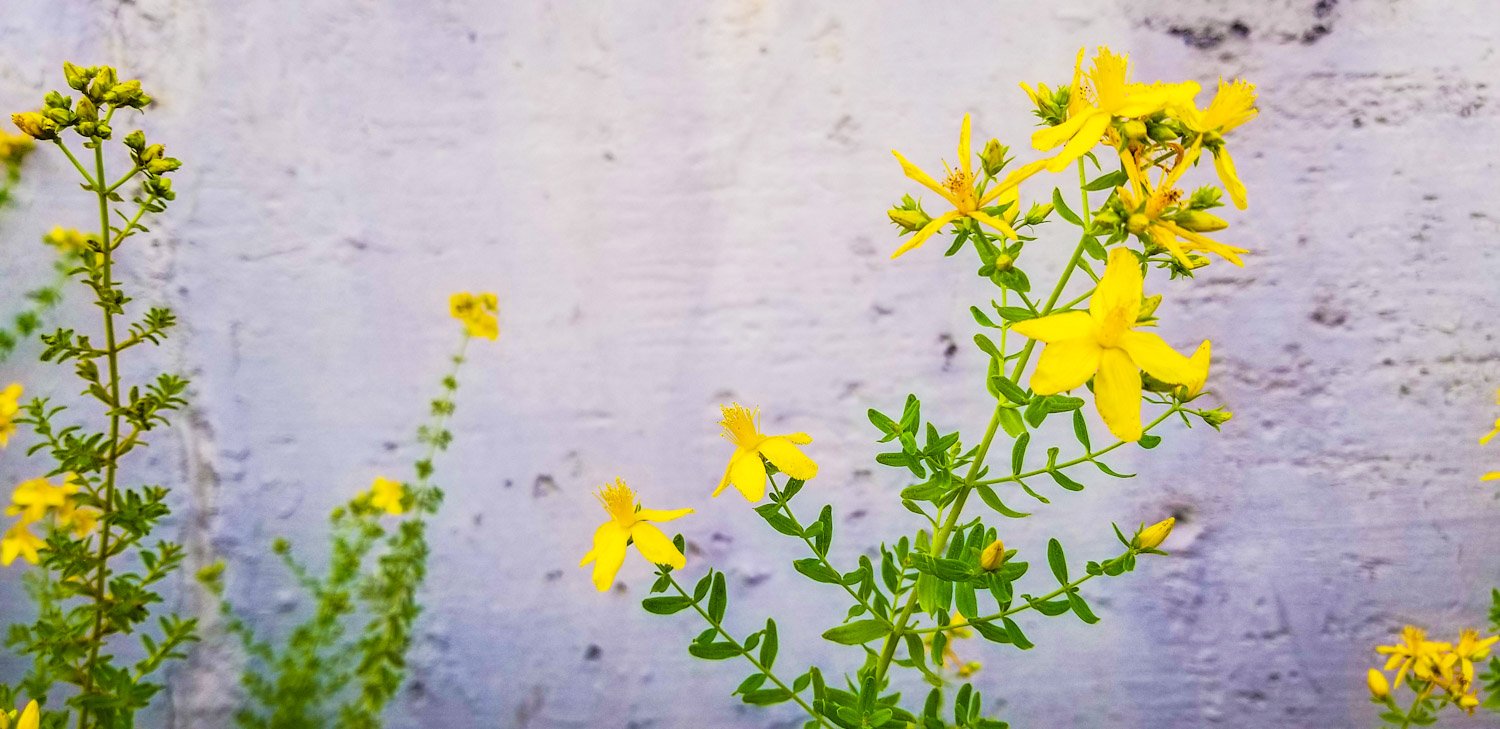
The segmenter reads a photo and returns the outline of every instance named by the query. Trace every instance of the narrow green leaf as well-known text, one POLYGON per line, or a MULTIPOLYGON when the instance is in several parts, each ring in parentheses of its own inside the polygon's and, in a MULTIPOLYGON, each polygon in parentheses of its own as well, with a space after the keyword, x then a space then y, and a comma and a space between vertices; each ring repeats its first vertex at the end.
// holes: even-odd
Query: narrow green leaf
POLYGON ((1018 410, 1006 408, 999 410, 999 419, 1002 427, 1010 437, 1017 438, 1026 432, 1026 427, 1018 410))
POLYGON ((1086 451, 1092 451, 1091 447, 1086 422, 1081 410, 1075 410, 1072 420, 1074 433, 1076 438, 1086 451))
POLYGON ((1082 621, 1088 624, 1093 624, 1099 622, 1099 618, 1093 613, 1083 598, 1075 592, 1069 592, 1066 596, 1072 610, 1082 621))
POLYGON ((779 645, 777 628, 774 620, 768 618, 763 633, 764 637, 759 655, 761 665, 768 669, 772 667, 777 656, 779 645))
POLYGON ((972 316, 979 325, 990 328, 999 328, 999 325, 995 324, 985 313, 975 306, 971 306, 970 311, 972 316))
POLYGON ((1128 180, 1128 176, 1124 170, 1118 170, 1103 175, 1087 183, 1082 189, 1092 192, 1110 189, 1123 185, 1128 180))
POLYGON ((889 628, 883 621, 872 619, 866 619, 838 626, 828 630, 821 634, 823 638, 832 642, 847 645, 859 645, 883 637, 889 633, 889 628))
POLYGON ((789 691, 779 688, 772 688, 746 692, 742 697, 743 703, 754 705, 770 705, 787 701, 791 699, 792 695, 789 691))
POLYGON ((1059 470, 1052 470, 1047 472, 1059 486, 1067 490, 1074 491, 1082 491, 1086 487, 1072 479, 1059 470))
POLYGON ((727 642, 705 643, 689 643, 688 652, 695 657, 707 660, 723 660, 741 655, 740 651, 732 644, 727 642))
POLYGON ((827 584, 841 584, 842 578, 839 573, 829 568, 816 558, 806 558, 793 561, 796 570, 814 581, 827 584))
POLYGON ((1012 452, 1012 471, 1013 475, 1021 473, 1024 463, 1027 446, 1030 440, 1030 433, 1024 433, 1015 441, 1012 452))
POLYGON ((1017 385, 1006 378, 995 378, 994 384, 1001 394, 1008 400, 1017 405, 1026 405, 1029 399, 1024 391, 1017 385))
POLYGON ((981 498, 990 508, 1003 515, 1010 518, 1024 518, 1030 515, 1029 513, 1020 512, 1009 508, 1002 502, 992 488, 988 485, 979 485, 977 490, 981 498))
POLYGON ((1027 638, 1016 623, 1008 617, 1002 618, 1004 626, 1012 641, 1017 647, 1023 650, 1028 650, 1035 646, 1027 638))
POLYGON ((1059 189, 1055 187, 1052 198, 1054 207, 1058 214, 1068 222, 1076 226, 1082 227, 1083 223, 1076 213, 1074 213, 1064 200, 1059 189))
POLYGON ((710 592, 710 596, 707 610, 714 621, 722 622, 727 606, 727 589, 723 572, 715 572, 710 592))
POLYGON ((691 606, 693 602, 687 598, 679 596, 668 596, 664 597, 651 597, 643 600, 642 605, 645 610, 653 614, 664 615, 674 614, 691 606))
POLYGON ((1064 552, 1060 543, 1057 539, 1053 538, 1048 541, 1048 559, 1049 565, 1054 575, 1061 585, 1068 583, 1068 574, 1064 552))

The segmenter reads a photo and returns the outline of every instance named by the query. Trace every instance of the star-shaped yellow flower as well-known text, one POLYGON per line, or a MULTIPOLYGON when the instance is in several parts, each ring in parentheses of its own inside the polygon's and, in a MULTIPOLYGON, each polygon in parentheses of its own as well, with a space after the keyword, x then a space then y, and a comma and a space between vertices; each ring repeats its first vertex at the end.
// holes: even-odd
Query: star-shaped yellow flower
POLYGON ((23 519, 13 524, 0 538, 0 566, 10 566, 18 556, 35 565, 39 560, 38 550, 45 545, 45 541, 40 538, 30 530, 30 522, 23 519))
POLYGON ((375 477, 370 492, 370 503, 374 508, 383 510, 389 515, 400 515, 405 511, 402 502, 404 494, 404 488, 400 482, 384 477, 375 477))
POLYGON ((1457 658, 1461 667, 1464 685, 1472 684, 1474 677, 1474 661, 1480 661, 1488 656, 1493 645, 1500 640, 1500 636, 1480 637, 1478 631, 1471 629, 1461 631, 1459 642, 1453 646, 1453 653, 1457 658))
POLYGON ((671 521, 693 512, 691 508, 666 511, 638 508, 634 492, 621 479, 617 479, 614 485, 601 488, 596 495, 612 519, 599 526, 594 535, 593 548, 581 559, 580 566, 595 562, 592 579, 597 589, 602 592, 610 588, 624 560, 628 545, 632 540, 643 557, 656 564, 665 564, 679 569, 685 566, 685 557, 662 531, 649 522, 671 521))
POLYGON ((67 503, 68 497, 77 492, 77 486, 70 478, 60 485, 53 485, 45 478, 29 479, 18 484, 13 491, 10 505, 6 507, 5 515, 12 516, 21 514, 24 521, 31 522, 39 521, 45 517, 48 510, 62 507, 67 503))
POLYGON ((1434 676, 1441 663, 1443 655, 1452 650, 1452 645, 1445 642, 1427 641, 1425 631, 1410 625, 1403 627, 1401 643, 1376 648, 1377 653, 1390 656, 1384 670, 1398 669, 1393 686, 1398 688, 1409 672, 1415 673, 1418 677, 1429 680, 1434 676))
POLYGON ((9 440, 16 430, 14 419, 20 408, 19 400, 23 392, 23 386, 18 383, 12 383, 0 391, 0 448, 8 446, 9 440))
POLYGON ((1239 178, 1233 161, 1223 140, 1223 135, 1254 118, 1258 113, 1255 103, 1255 86, 1243 80, 1227 83, 1221 77, 1215 96, 1206 110, 1199 110, 1190 98, 1173 106, 1172 113, 1196 136, 1189 148, 1183 165, 1195 163, 1204 146, 1208 146, 1213 154, 1216 172, 1235 205, 1242 210, 1247 207, 1247 191, 1239 178))
POLYGON ((895 258, 922 245, 925 241, 948 224, 962 217, 968 217, 987 225, 1011 239, 1018 238, 1013 227, 1003 219, 985 213, 982 209, 1002 200, 1002 196, 1018 187, 1020 183, 1041 169, 1044 163, 1039 161, 1023 166, 980 194, 977 177, 973 168, 970 116, 966 114, 963 118, 957 152, 959 165, 956 170, 944 162, 946 176, 942 184, 910 162, 899 152, 892 150, 907 177, 935 192, 955 208, 934 218, 897 249, 890 257, 895 258))
POLYGON ((1124 441, 1138 441, 1143 433, 1140 419, 1142 388, 1141 370, 1168 384, 1196 385, 1202 368, 1176 351, 1157 334, 1135 330, 1143 298, 1143 276, 1137 256, 1127 249, 1115 248, 1109 258, 1106 271, 1093 294, 1088 312, 1070 311, 1011 324, 1013 332, 1046 343, 1029 384, 1038 395, 1050 395, 1073 389, 1093 379, 1096 408, 1111 432, 1124 441))
POLYGON ((1061 171, 1086 154, 1098 144, 1115 117, 1145 117, 1162 110, 1184 98, 1191 99, 1200 88, 1194 81, 1177 84, 1145 84, 1128 82, 1128 56, 1116 54, 1101 46, 1093 60, 1093 69, 1087 74, 1083 73, 1084 48, 1078 52, 1070 94, 1068 119, 1059 125, 1039 130, 1032 137, 1033 146, 1040 151, 1065 145, 1060 153, 1047 162, 1046 169, 1055 172, 1061 171))
POLYGON ((720 481, 712 496, 717 497, 730 483, 751 503, 758 501, 764 496, 767 478, 763 457, 791 478, 803 481, 812 480, 818 473, 818 465, 796 446, 812 443, 811 436, 802 432, 769 436, 762 433, 758 426, 759 410, 733 404, 721 407, 723 436, 735 444, 736 448, 720 481))
POLYGON ((1173 187, 1177 172, 1186 166, 1181 164, 1154 188, 1143 188, 1134 182, 1116 189, 1119 199, 1127 214, 1126 227, 1130 232, 1152 241, 1164 249, 1185 266, 1193 267, 1186 253, 1191 252, 1213 253, 1238 266, 1244 266, 1240 256, 1249 250, 1215 241, 1174 221, 1169 214, 1180 198, 1181 192, 1173 187))

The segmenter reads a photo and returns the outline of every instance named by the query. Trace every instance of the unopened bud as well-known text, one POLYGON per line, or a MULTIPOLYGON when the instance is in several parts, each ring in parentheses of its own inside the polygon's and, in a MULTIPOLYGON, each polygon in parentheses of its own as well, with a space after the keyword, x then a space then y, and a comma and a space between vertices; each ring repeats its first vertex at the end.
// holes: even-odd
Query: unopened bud
POLYGON ((93 74, 93 69, 81 67, 69 62, 64 62, 63 68, 66 80, 69 87, 80 91, 84 90, 93 74))
POLYGON ((56 138, 57 124, 40 113, 35 112, 12 113, 12 122, 25 134, 37 140, 50 140, 56 138))
POLYGON ((1146 320, 1152 317, 1162 301, 1162 295, 1156 294, 1143 298, 1137 319, 1138 322, 1146 320))
POLYGON ((70 108, 50 107, 45 109, 40 113, 47 118, 60 127, 65 127, 74 124, 76 120, 76 115, 70 108))
POLYGON ((145 168, 148 173, 155 175, 163 174, 177 170, 181 167, 181 162, 174 158, 165 157, 155 159, 148 163, 145 168))
POLYGON ((1130 232, 1138 235, 1144 233, 1150 225, 1151 221, 1144 213, 1133 213, 1127 218, 1126 223, 1127 228, 1130 232))
POLYGON ((1001 253, 996 256, 993 266, 994 270, 998 272, 1007 271, 1013 268, 1015 259, 1009 254, 1001 253))
POLYGON ((1377 700, 1385 700, 1390 694, 1390 684, 1384 673, 1376 669, 1372 668, 1367 672, 1367 683, 1372 696, 1377 700))
POLYGON ((931 222, 931 217, 920 210, 893 208, 888 211, 889 218, 897 226, 907 232, 915 232, 922 229, 931 222))
POLYGON ((67 109, 71 108, 71 98, 60 93, 54 90, 47 93, 44 98, 44 108, 49 109, 56 108, 67 109))
POLYGON ((1120 221, 1118 214, 1112 209, 1107 208, 1095 213, 1094 222, 1107 227, 1111 227, 1117 225, 1120 221))
POLYGON ((1174 218, 1175 222, 1184 229, 1195 232, 1213 232, 1229 228, 1229 223, 1225 220, 1209 213, 1197 210, 1190 210, 1177 214, 1174 218))
POLYGON ((1220 407, 1200 412, 1205 422, 1214 427, 1218 427, 1232 419, 1233 413, 1220 407))
POLYGON ((1174 128, 1166 124, 1155 123, 1147 124, 1147 136, 1152 140, 1158 142, 1166 142, 1177 139, 1180 135, 1174 128))
POLYGON ((1028 225, 1036 225, 1042 223, 1050 215, 1054 208, 1053 203, 1046 203, 1042 204, 1034 204, 1027 213, 1024 222, 1028 225))
POLYGON ((1143 530, 1137 534, 1136 542, 1139 549, 1145 550, 1154 549, 1164 542, 1171 532, 1175 524, 1175 517, 1170 517, 1143 530))
POLYGON ((147 164, 160 158, 164 155, 164 145, 158 143, 148 146, 141 150, 139 160, 142 165, 147 164))
POLYGON ((139 102, 145 97, 139 80, 131 80, 114 85, 104 95, 104 101, 118 106, 137 107, 145 105, 139 102))
POLYGON ((997 539, 984 548, 981 554, 979 562, 981 568, 989 573, 997 570, 1003 565, 1005 558, 1005 546, 1001 540, 997 539))
POLYGON ((281 537, 276 537, 272 543, 272 551, 279 555, 289 553, 291 546, 288 540, 281 537))
POLYGON ((1140 142, 1146 139, 1148 131, 1146 124, 1138 120, 1130 120, 1125 122, 1121 126, 1121 131, 1123 136, 1128 140, 1134 142, 1140 142))
POLYGON ((986 144, 981 155, 981 159, 984 171, 990 177, 997 176, 1005 164, 1008 148, 992 138, 986 144))
POLYGON ((98 121, 98 113, 97 106, 87 97, 81 97, 77 105, 76 112, 76 118, 81 122, 94 122, 98 121))
POLYGON ((134 130, 124 138, 123 143, 129 148, 139 153, 145 148, 145 140, 144 133, 140 130, 134 130))

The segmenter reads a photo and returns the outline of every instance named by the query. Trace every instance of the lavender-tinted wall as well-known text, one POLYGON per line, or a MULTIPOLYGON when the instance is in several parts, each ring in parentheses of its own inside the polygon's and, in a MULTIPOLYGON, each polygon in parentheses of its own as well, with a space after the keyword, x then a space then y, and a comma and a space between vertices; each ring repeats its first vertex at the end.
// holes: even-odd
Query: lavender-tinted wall
MULTIPOLYGON (((454 448, 438 465, 449 499, 433 530, 434 558, 409 684, 389 714, 392 727, 760 727, 801 725, 793 708, 745 709, 727 695, 745 673, 738 665, 690 660, 682 647, 700 626, 640 611, 648 568, 632 560, 616 593, 596 595, 576 563, 602 514, 588 491, 622 474, 657 507, 693 506, 691 572, 715 565, 732 578, 731 623, 746 633, 772 612, 783 626, 782 661, 847 671, 857 657, 815 640, 843 614, 839 596, 792 573, 797 544, 766 529, 741 500, 707 498, 728 453, 714 426, 718 402, 761 404, 773 429, 811 431, 823 470, 802 499, 832 501, 841 521, 833 556, 844 564, 915 522, 896 500, 901 474, 876 466, 866 407, 893 409, 914 390, 932 417, 977 439, 989 410, 967 308, 989 294, 968 263, 930 247, 893 263, 885 207, 915 186, 900 177, 891 146, 926 165, 951 154, 962 113, 1027 158, 1031 116, 1016 81, 1066 81, 1078 47, 1102 42, 1131 53, 1140 78, 1248 77, 1259 85, 1261 116, 1232 138, 1252 202, 1225 239, 1256 251, 1243 270, 1217 263, 1192 284, 1152 283, 1168 295, 1164 333, 1180 347, 1215 339, 1214 387, 1237 416, 1222 433, 1174 428, 1154 453, 1129 448, 1114 464, 1140 476, 1123 482, 1095 478, 1022 522, 1000 521, 1009 543, 1035 556, 1056 535, 1077 559, 1111 554, 1110 520, 1131 524, 1179 513, 1173 556, 1087 589, 1103 622, 1029 618, 1030 653, 968 641, 959 650, 987 664, 977 680, 995 710, 1021 727, 1315 727, 1371 724, 1362 678, 1376 644, 1407 620, 1447 633, 1482 621, 1498 574, 1495 490, 1476 479, 1500 454, 1474 444, 1493 416, 1500 366, 1496 192, 1500 18, 1489 2, 1343 0, 920 3, 496 3, 479 0, 376 1, 10 0, 0 14, 0 103, 25 109, 60 82, 60 62, 115 63, 161 98, 146 125, 184 161, 176 207, 126 254, 130 279, 182 314, 181 332, 154 357, 194 378, 194 405, 128 474, 179 489, 178 533, 199 563, 226 558, 230 593, 262 631, 281 630, 307 608, 266 548, 278 534, 321 556, 326 511, 379 474, 404 475, 412 437, 454 338, 444 296, 457 288, 499 291, 504 333, 497 346, 477 346, 463 378, 454 448)), ((150 725, 226 727, 241 659, 189 585, 173 599, 208 620, 210 632, 150 725)), ((4 302, 15 300, 12 272, 40 269, 33 241, 47 225, 90 221, 66 163, 44 153, 31 165, 21 205, 4 218, 4 302)), ((0 368, 39 394, 71 392, 74 382, 15 361, 0 368)), ((1055 273, 1071 243, 1063 235, 1027 252, 1033 281, 1055 273)), ((0 616, 23 616, 14 568, 0 580, 0 616)), ((0 459, 3 483, 35 474, 14 447, 0 459)), ((75 291, 64 321, 92 320, 75 291)))

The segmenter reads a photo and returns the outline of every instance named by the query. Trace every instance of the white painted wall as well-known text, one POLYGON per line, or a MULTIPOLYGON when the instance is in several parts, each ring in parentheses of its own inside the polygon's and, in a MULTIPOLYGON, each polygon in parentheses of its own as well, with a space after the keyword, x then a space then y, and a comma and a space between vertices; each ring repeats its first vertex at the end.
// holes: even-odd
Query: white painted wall
MULTIPOLYGON (((1102 42, 1130 52, 1143 78, 1246 76, 1260 85, 1262 116, 1233 139, 1253 208, 1235 216, 1232 241, 1257 252, 1243 271, 1218 264, 1192 286, 1164 285, 1170 340, 1215 339, 1215 386, 1238 416, 1224 433, 1172 431, 1160 450, 1115 459, 1140 477, 1063 495, 1022 523, 1004 523, 1010 543, 1036 555, 1054 534, 1079 558, 1110 554, 1109 525, 1183 512, 1174 556, 1088 590, 1104 622, 1091 628, 1069 618, 1024 621, 1038 648, 1024 655, 975 643, 962 648, 987 662, 978 682, 1017 727, 1355 726, 1371 723, 1362 677, 1375 644, 1406 620, 1446 633, 1482 621, 1500 547, 1494 489, 1476 478, 1500 453, 1478 449, 1500 379, 1495 198, 1499 18, 1487 2, 1387 1, 945 3, 576 3, 11 0, 0 14, 0 102, 23 109, 60 82, 60 61, 117 64, 162 99, 147 128, 185 161, 176 208, 130 252, 129 274, 181 313, 184 325, 159 360, 195 378, 195 410, 129 475, 178 487, 183 508, 173 525, 201 559, 227 558, 231 593, 267 631, 286 625, 304 608, 265 547, 276 534, 321 551, 323 515, 377 473, 404 474, 414 430, 454 335, 443 299, 456 288, 500 291, 504 338, 477 351, 463 379, 455 449, 438 464, 450 500, 434 529, 434 560, 411 683, 390 715, 392 727, 756 727, 800 725, 793 709, 745 710, 727 696, 744 672, 686 658, 693 621, 644 615, 645 566, 631 562, 622 593, 598 597, 575 565, 601 515, 588 490, 622 474, 661 507, 692 506, 693 571, 712 564, 733 576, 732 623, 748 632, 769 612, 783 624, 783 663, 812 660, 835 673, 857 658, 812 641, 842 615, 842 602, 791 573, 796 544, 766 529, 741 501, 706 499, 728 453, 713 424, 721 400, 760 403, 774 426, 813 432, 823 472, 804 498, 832 500, 842 518, 834 556, 845 562, 914 523, 896 502, 900 474, 875 467, 866 410, 921 392, 931 415, 976 437, 988 412, 967 306, 987 293, 961 264, 930 248, 891 264, 886 205, 911 190, 886 150, 898 147, 926 165, 951 152, 961 114, 1022 150, 1032 121, 1016 81, 1065 81, 1078 46, 1102 42)), ((235 701, 236 653, 212 639, 174 682, 162 726, 221 727, 235 701)), ((65 163, 45 155, 32 166, 26 200, 4 220, 7 262, 47 225, 90 220, 65 163)), ((2 373, 64 395, 73 383, 11 362, 2 373)), ((1027 262, 1035 280, 1057 269, 1069 240, 1027 262)), ((4 483, 32 474, 12 448, 0 463, 4 483)), ((0 593, 7 621, 21 609, 11 570, 0 593)))

